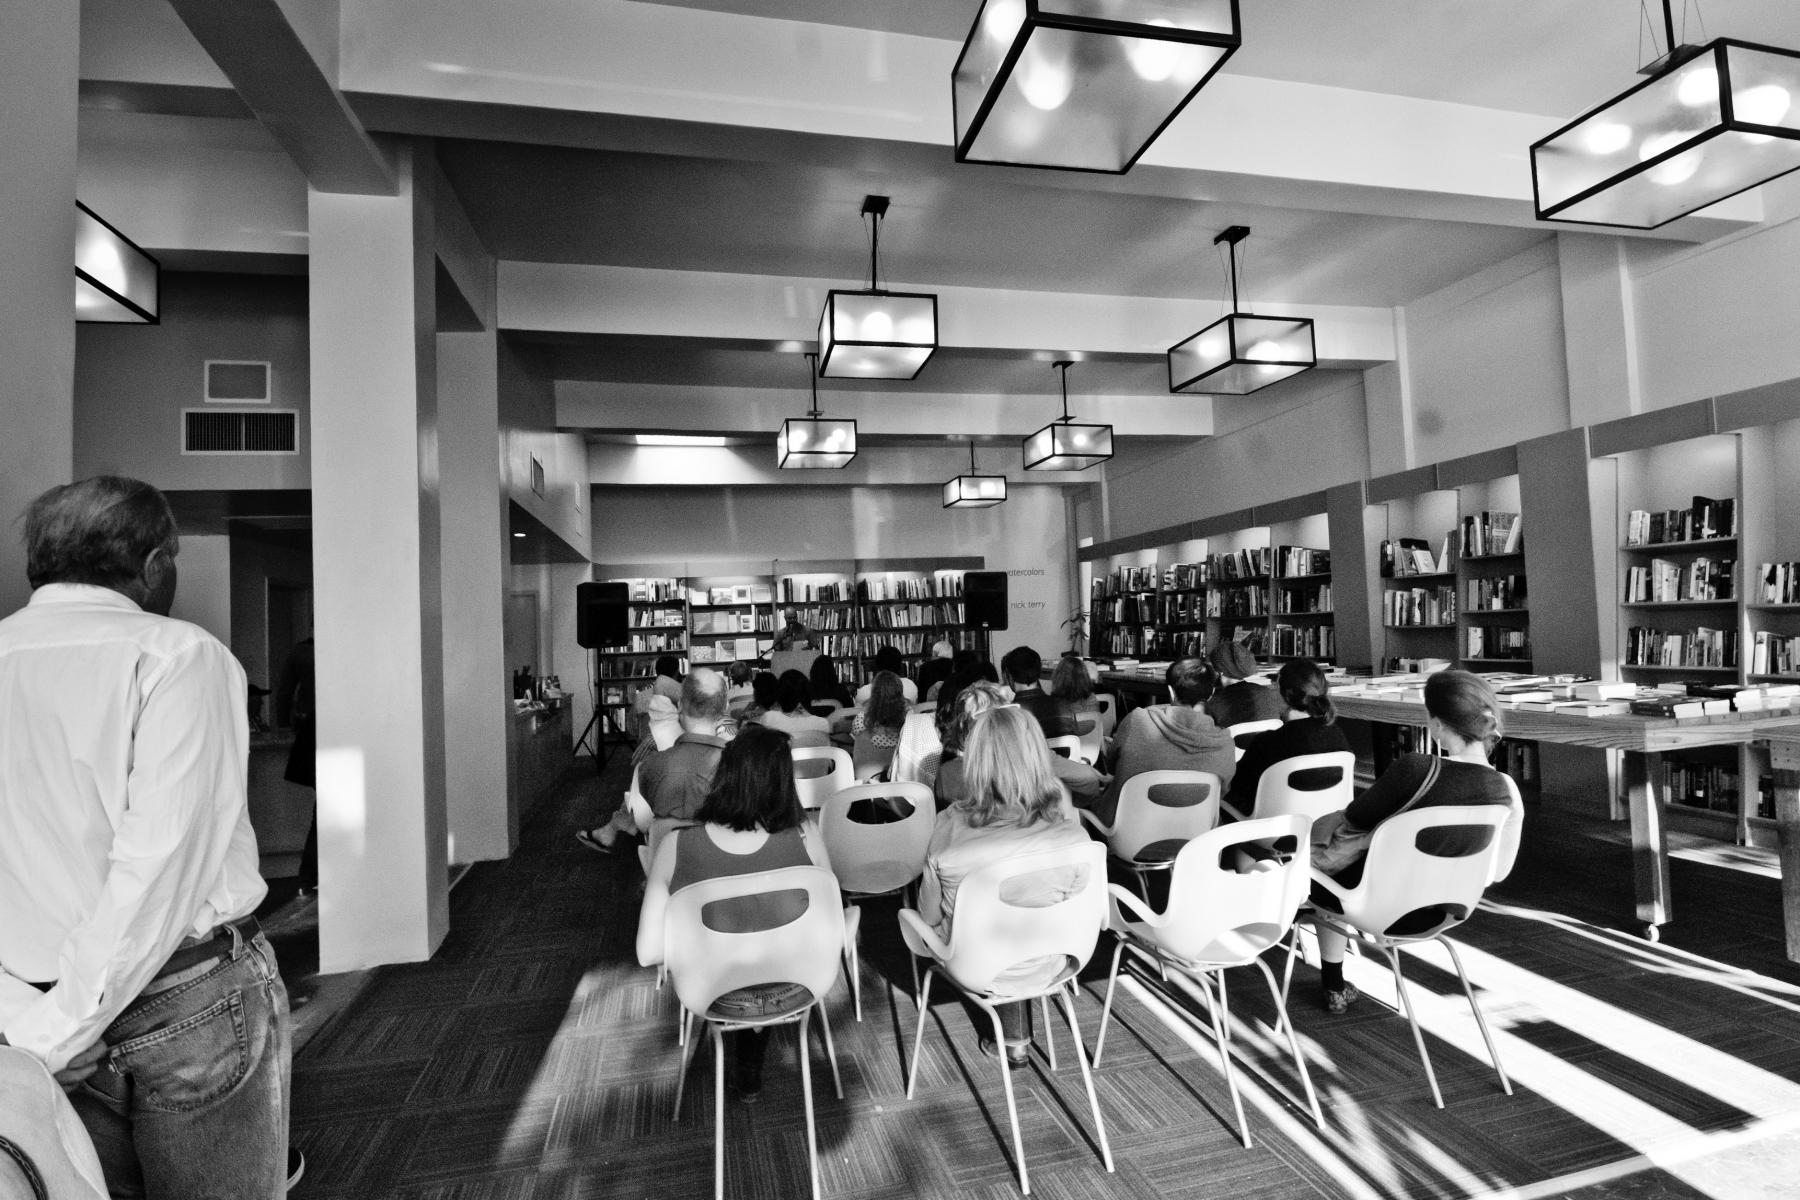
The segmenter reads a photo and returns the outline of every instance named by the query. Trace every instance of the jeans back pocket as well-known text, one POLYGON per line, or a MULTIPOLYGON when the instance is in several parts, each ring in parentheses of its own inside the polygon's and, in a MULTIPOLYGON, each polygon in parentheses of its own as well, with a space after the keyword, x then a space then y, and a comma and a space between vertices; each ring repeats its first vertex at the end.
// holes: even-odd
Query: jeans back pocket
POLYGON ((231 1091, 247 1076, 252 1063, 241 992, 235 991, 214 1004, 173 1023, 118 1044, 112 1053, 120 1071, 132 1077, 139 1105, 164 1112, 190 1112, 210 1104, 231 1091))

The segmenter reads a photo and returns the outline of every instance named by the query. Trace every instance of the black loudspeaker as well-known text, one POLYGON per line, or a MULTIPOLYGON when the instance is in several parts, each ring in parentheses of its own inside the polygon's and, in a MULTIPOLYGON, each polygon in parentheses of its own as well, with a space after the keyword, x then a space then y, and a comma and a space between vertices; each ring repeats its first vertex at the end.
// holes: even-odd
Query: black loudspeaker
POLYGON ((621 582, 582 582, 577 586, 577 642, 581 647, 589 649, 610 646, 624 646, 629 640, 628 608, 629 585, 621 582))
POLYGON ((1006 573, 1001 571, 969 571, 964 577, 965 622, 969 625, 995 630, 1007 630, 1009 609, 1006 573))

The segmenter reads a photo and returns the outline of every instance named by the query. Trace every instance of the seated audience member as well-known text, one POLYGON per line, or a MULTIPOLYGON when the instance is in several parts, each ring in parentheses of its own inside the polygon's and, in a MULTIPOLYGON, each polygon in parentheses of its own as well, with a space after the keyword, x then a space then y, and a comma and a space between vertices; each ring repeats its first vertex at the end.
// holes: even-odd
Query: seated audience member
POLYGON ((737 715, 742 723, 760 723, 763 716, 776 707, 779 690, 778 677, 768 671, 759 671, 751 678, 751 700, 737 715))
POLYGON ((728 712, 734 717, 741 718, 743 712, 754 700, 754 690, 752 683, 755 672, 753 665, 746 661, 739 660, 731 663, 727 672, 729 685, 727 693, 728 712))
MULTIPOLYGON (((810 865, 830 867, 823 842, 806 822, 795 789, 789 738, 778 731, 751 727, 724 748, 694 824, 663 840, 651 864, 639 918, 637 949, 640 964, 650 966, 665 961, 664 924, 669 898, 683 888, 705 880, 810 865)), ((708 924, 728 932, 752 932, 777 927, 799 916, 804 902, 792 894, 775 892, 724 901, 707 909, 708 924)), ((712 1008, 716 1014, 745 1018, 775 1015, 810 1002, 811 994, 797 984, 771 984, 739 989, 720 998, 712 1008)), ((731 1056, 728 1083, 743 1103, 752 1103, 759 1097, 768 1030, 733 1033, 728 1039, 731 1056)))
POLYGON ((1081 724, 1091 717, 1097 719, 1100 712, 1100 705, 1096 697, 1093 678, 1084 661, 1073 655, 1064 655, 1059 661, 1052 675, 1050 695, 1068 703, 1075 713, 1079 732, 1081 724))
POLYGON ((840 707, 849 707, 853 703, 851 694, 839 679, 835 662, 829 654, 821 653, 814 658, 809 670, 809 680, 812 704, 835 700, 840 707))
POLYGON ((1235 749, 1231 738, 1206 714, 1205 703, 1212 693, 1215 679, 1205 660, 1184 657, 1171 664, 1165 675, 1173 703, 1136 708, 1120 723, 1114 739, 1113 780, 1094 810, 1108 825, 1113 821, 1120 789, 1132 776, 1149 771, 1175 769, 1213 772, 1228 786, 1235 771, 1235 749))
POLYGON ((1002 658, 1001 669, 1004 682, 1011 688, 1014 702, 1031 714, 1038 722, 1046 737, 1075 736, 1078 731, 1074 710, 1067 702, 1044 692, 1040 685, 1042 662, 1040 655, 1028 646, 1020 646, 1010 651, 1002 658))
MULTIPOLYGON (((919 695, 917 685, 907 676, 904 658, 898 649, 891 645, 883 645, 877 651, 871 664, 872 672, 890 671, 900 679, 905 698, 909 704, 917 703, 919 695)), ((863 708, 868 702, 872 684, 865 684, 857 691, 854 702, 856 707, 863 708)))
MULTIPOLYGON (((1442 748, 1442 755, 1408 754, 1394 761, 1378 780, 1341 814, 1327 814, 1314 828, 1340 826, 1350 832, 1372 833, 1383 821, 1408 809, 1436 806, 1510 805, 1511 791, 1487 759, 1502 733, 1500 707, 1491 686, 1478 676, 1462 670, 1445 670, 1427 676, 1424 692, 1428 732, 1442 748)), ((1346 939, 1322 926, 1318 928, 1324 1007, 1332 1014, 1342 1014, 1360 994, 1342 975, 1346 939)), ((1314 866, 1345 887, 1355 887, 1363 880, 1365 850, 1346 861, 1315 835, 1314 866)), ((1434 842, 1421 849, 1452 854, 1472 852, 1486 843, 1473 841, 1477 831, 1453 828, 1439 831, 1434 842)), ((1436 924, 1440 914, 1433 910, 1404 915, 1389 930, 1395 933, 1419 932, 1436 924)), ((1336 901, 1316 887, 1313 903, 1334 910, 1336 901)))
MULTIPOLYGON (((957 889, 972 872, 1024 853, 1081 845, 1090 841, 1081 823, 1067 816, 1042 732, 1028 715, 1012 705, 981 712, 973 721, 962 761, 962 786, 955 804, 939 813, 929 846, 919 894, 919 913, 946 941, 951 937, 957 889)), ((1078 867, 1064 871, 1035 873, 1017 881, 1004 893, 1009 904, 1039 908, 1063 901, 1086 883, 1078 867)), ((1067 967, 1061 955, 1017 963, 1000 977, 1001 988, 1028 993, 1050 982, 1067 967)), ((1018 1065, 1028 1058, 1030 1035, 1028 1004, 998 1004, 1008 1061, 1018 1065)), ((979 1041, 984 1053, 997 1056, 1001 1051, 986 1031, 979 1041)))
POLYGON ((1272 687, 1252 679, 1257 673, 1256 657, 1246 646, 1235 642, 1222 642, 1214 647, 1209 657, 1213 670, 1219 677, 1218 685, 1206 707, 1207 714, 1222 728, 1248 722, 1281 718, 1286 710, 1279 693, 1272 687))
POLYGON ((930 656, 918 672, 917 686, 919 694, 929 699, 933 698, 933 689, 949 677, 954 671, 954 648, 948 640, 941 639, 932 644, 930 656))
MULTIPOLYGON (((948 703, 939 707, 939 726, 942 749, 933 788, 940 810, 962 798, 965 789, 963 757, 970 731, 981 714, 1008 704, 1003 689, 998 685, 977 678, 958 689, 948 703)), ((1051 773, 1068 792, 1072 802, 1079 807, 1091 807, 1104 788, 1107 778, 1087 764, 1052 753, 1050 759, 1051 773)))
POLYGON ((826 745, 828 740, 829 723, 825 718, 817 716, 810 711, 811 698, 810 683, 806 675, 791 669, 782 673, 779 678, 775 707, 758 718, 760 724, 795 736, 805 735, 807 744, 826 745))
POLYGON ((1315 663, 1307 660, 1292 660, 1283 665, 1277 677, 1276 688, 1286 707, 1283 726, 1254 736, 1236 766, 1226 798, 1239 812, 1252 817, 1259 781, 1267 769, 1287 759, 1305 755, 1350 750, 1347 739, 1336 723, 1336 715, 1324 673, 1315 663))
POLYGON ((633 701, 634 721, 632 736, 641 738, 644 734, 649 703, 654 696, 662 696, 679 705, 681 690, 681 658, 672 654, 662 654, 656 659, 654 677, 650 686, 639 689, 633 701))
POLYGON ((942 692, 949 690, 951 679, 957 676, 972 675, 979 666, 982 660, 977 652, 971 649, 958 649, 953 651, 951 671, 941 683, 933 684, 931 690, 927 695, 928 700, 938 701, 942 699, 942 692))
MULTIPOLYGON (((639 789, 652 811, 655 825, 665 829, 692 822, 709 787, 715 766, 726 741, 719 727, 727 720, 724 678, 707 668, 695 668, 683 682, 679 717, 680 733, 668 748, 649 753, 638 766, 639 789)), ((607 853, 618 851, 622 833, 651 832, 636 830, 622 797, 619 806, 605 824, 576 834, 584 846, 607 853)))
POLYGON ((856 714, 851 725, 853 758, 860 768, 861 764, 883 759, 891 763, 910 709, 904 697, 900 679, 890 672, 882 671, 871 681, 871 694, 867 706, 856 714))

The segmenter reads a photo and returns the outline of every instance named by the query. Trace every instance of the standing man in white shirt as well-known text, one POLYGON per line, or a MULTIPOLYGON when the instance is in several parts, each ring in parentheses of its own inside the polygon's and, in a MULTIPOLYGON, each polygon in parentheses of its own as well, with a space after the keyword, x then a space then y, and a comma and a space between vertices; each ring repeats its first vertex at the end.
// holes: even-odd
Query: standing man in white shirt
POLYGON ((265 892, 246 804, 248 731, 245 675, 227 648, 199 627, 167 617, 176 586, 177 526, 164 496, 146 483, 104 475, 52 489, 33 501, 24 519, 31 601, 0 623, 0 1033, 56 1071, 94 1141, 112 1195, 273 1200, 286 1192, 290 1038, 287 994, 253 914, 265 892))

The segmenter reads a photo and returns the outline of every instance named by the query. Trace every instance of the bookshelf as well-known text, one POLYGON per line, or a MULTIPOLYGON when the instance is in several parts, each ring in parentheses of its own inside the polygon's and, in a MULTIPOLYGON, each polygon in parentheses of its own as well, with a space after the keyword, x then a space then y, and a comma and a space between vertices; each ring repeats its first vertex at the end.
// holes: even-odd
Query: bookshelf
POLYGON ((1457 655, 1460 666, 1473 671, 1532 671, 1532 657, 1529 633, 1529 608, 1518 478, 1516 473, 1457 487, 1459 517, 1456 568, 1458 595, 1457 618, 1457 655))
POLYGON ((692 577, 686 586, 690 665, 723 668, 736 661, 754 661, 766 656, 775 628, 775 613, 770 576, 748 574, 717 574, 692 577))
POLYGON ((628 589, 627 619, 628 631, 626 643, 595 649, 594 667, 599 708, 630 712, 639 690, 655 678, 655 661, 661 654, 678 654, 685 660, 688 648, 687 595, 684 581, 679 577, 640 576, 627 578, 613 577, 609 582, 624 583, 628 589))
POLYGON ((858 564, 853 591, 856 604, 857 652, 837 663, 841 680, 854 687, 869 681, 867 662, 883 644, 891 644, 902 653, 909 671, 916 674, 936 641, 943 638, 959 649, 978 649, 979 631, 966 625, 962 600, 964 568, 939 567, 928 561, 892 560, 858 564))
POLYGON ((1385 670, 1414 670, 1430 664, 1457 662, 1459 645, 1459 571, 1460 515, 1457 491, 1433 488, 1382 501, 1383 535, 1379 545, 1378 567, 1382 588, 1380 615, 1385 670))
POLYGON ((1274 523, 1268 527, 1271 546, 1268 657, 1276 663, 1300 657, 1328 664, 1337 662, 1335 611, 1327 517, 1323 511, 1274 523))
POLYGON ((1208 540, 1207 574, 1209 591, 1207 595, 1208 645, 1216 645, 1228 641, 1240 641, 1259 658, 1267 658, 1274 552, 1266 525, 1230 531, 1208 540))

